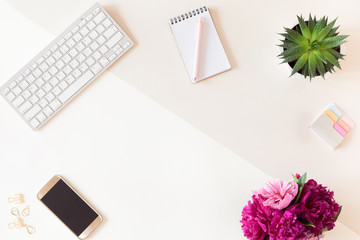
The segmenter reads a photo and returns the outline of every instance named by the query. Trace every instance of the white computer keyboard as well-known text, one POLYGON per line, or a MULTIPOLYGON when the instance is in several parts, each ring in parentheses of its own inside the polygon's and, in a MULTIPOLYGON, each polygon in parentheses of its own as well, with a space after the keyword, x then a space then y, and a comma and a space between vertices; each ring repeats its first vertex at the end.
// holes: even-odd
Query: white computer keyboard
POLYGON ((135 44, 111 17, 102 6, 96 3, 77 20, 66 30, 52 42, 13 77, 0 88, 0 93, 25 121, 30 125, 32 129, 37 130, 42 126, 83 89, 100 75, 104 71, 135 44))

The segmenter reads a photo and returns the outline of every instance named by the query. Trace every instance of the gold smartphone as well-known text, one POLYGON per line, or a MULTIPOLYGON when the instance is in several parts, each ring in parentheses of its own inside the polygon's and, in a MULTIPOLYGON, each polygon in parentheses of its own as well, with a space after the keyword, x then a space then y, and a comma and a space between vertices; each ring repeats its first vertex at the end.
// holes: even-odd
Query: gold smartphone
POLYGON ((37 198, 51 211, 80 239, 83 239, 90 235, 90 234, 102 221, 102 217, 61 177, 56 175, 41 189, 37 195, 37 198))

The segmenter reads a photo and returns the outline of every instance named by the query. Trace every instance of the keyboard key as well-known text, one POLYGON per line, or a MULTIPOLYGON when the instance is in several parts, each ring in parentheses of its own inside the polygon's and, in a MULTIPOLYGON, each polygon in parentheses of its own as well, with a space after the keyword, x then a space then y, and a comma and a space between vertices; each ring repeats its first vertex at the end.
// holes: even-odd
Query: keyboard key
POLYGON ((90 33, 89 36, 90 38, 94 40, 95 39, 98 37, 98 33, 95 31, 94 31, 90 33))
POLYGON ((77 59, 79 63, 83 62, 86 58, 83 54, 79 54, 76 58, 77 59))
POLYGON ((76 47, 76 48, 78 51, 82 51, 85 47, 83 43, 79 43, 76 47))
POLYGON ((29 88, 30 92, 34 93, 38 88, 35 84, 31 85, 29 88))
POLYGON ((60 52, 63 54, 67 53, 69 50, 69 48, 65 45, 64 45, 60 48, 60 52))
POLYGON ((31 83, 35 81, 35 78, 31 73, 26 79, 27 82, 30 83, 31 83))
POLYGON ((12 82, 9 87, 12 88, 14 88, 16 86, 16 82, 12 82))
POLYGON ((76 42, 78 42, 82 39, 82 35, 78 33, 76 33, 73 38, 76 42))
POLYGON ((62 71, 60 72, 56 75, 56 78, 60 81, 66 77, 66 76, 62 71))
POLYGON ((62 69, 65 65, 65 63, 61 60, 60 60, 55 64, 58 69, 62 69))
POLYGON ((72 70, 73 69, 69 66, 65 66, 63 70, 63 71, 67 76, 72 70))
POLYGON ((96 24, 92 21, 88 23, 87 26, 89 30, 92 30, 95 26, 96 28, 96 24))
POLYGON ((39 64, 40 64, 44 61, 44 57, 42 57, 38 59, 37 62, 39 64))
POLYGON ((78 53, 79 52, 75 49, 73 49, 69 52, 70 56, 75 57, 78 53))
POLYGON ((15 81, 18 83, 22 81, 24 78, 21 74, 15 81))
POLYGON ((58 109, 61 105, 61 102, 56 99, 54 101, 49 104, 49 105, 54 111, 58 109))
POLYGON ((75 78, 71 75, 66 78, 66 82, 70 84, 74 81, 75 81, 75 78))
POLYGON ((5 97, 10 101, 13 101, 11 100, 15 99, 15 95, 11 92, 5 97))
POLYGON ((85 85, 94 77, 94 74, 90 71, 88 71, 85 73, 76 81, 66 90, 57 98, 63 103, 65 102, 70 98, 85 85))
POLYGON ((49 102, 53 100, 55 97, 52 93, 50 93, 44 98, 48 99, 46 100, 49 101, 49 102))
POLYGON ((43 74, 42 78, 46 81, 47 81, 51 78, 51 74, 47 72, 44 74, 43 74))
POLYGON ((55 75, 58 71, 58 69, 54 66, 53 66, 49 69, 49 73, 53 75, 55 75))
POLYGON ((51 55, 51 51, 47 51, 44 56, 44 58, 46 58, 50 56, 51 55))
POLYGON ((48 118, 53 112, 51 108, 49 107, 45 107, 43 111, 48 118))
POLYGON ((11 91, 9 90, 11 89, 7 88, 3 90, 3 91, 2 93, 5 97, 6 95, 7 94, 11 91))
POLYGON ((81 21, 79 24, 80 29, 82 27, 86 24, 86 21, 85 20, 81 20, 81 21))
POLYGON ((76 60, 73 60, 70 64, 70 65, 72 68, 76 68, 79 64, 76 60))
POLYGON ((39 100, 40 99, 36 96, 34 95, 30 97, 29 100, 32 104, 34 104, 38 102, 39 100))
POLYGON ((30 121, 30 125, 34 128, 38 127, 40 124, 37 119, 33 118, 35 119, 33 119, 30 121))
POLYGON ((109 61, 105 58, 107 57, 102 57, 104 58, 100 59, 100 62, 104 67, 109 64, 109 61))
POLYGON ((122 47, 125 49, 129 46, 130 46, 131 43, 128 41, 126 41, 123 45, 122 47))
POLYGON ((20 86, 23 90, 27 88, 29 84, 28 84, 25 80, 21 82, 20 85, 20 86))
POLYGON ((62 61, 63 59, 64 63, 68 63, 71 59, 71 57, 67 54, 63 57, 62 61))
POLYGON ((59 46, 55 45, 51 48, 52 53, 53 52, 57 49, 59 48, 57 47, 59 46))
POLYGON ((106 39, 102 36, 100 36, 97 40, 97 41, 101 46, 105 41, 106 43, 106 39))
POLYGON ((76 33, 80 28, 77 26, 72 30, 72 33, 76 33))
POLYGON ((118 32, 105 44, 110 48, 111 48, 123 38, 123 35, 119 32, 118 32))
POLYGON ((73 76, 76 78, 78 78, 81 74, 80 70, 76 69, 73 73, 73 76))
POLYGON ((105 31, 104 35, 106 38, 110 38, 114 33, 118 31, 118 29, 113 25, 106 31, 105 31))
POLYGON ((59 86, 62 90, 66 89, 68 86, 67 82, 64 81, 60 83, 59 86))
POLYGON ((59 47, 60 46, 65 43, 65 39, 61 39, 58 43, 59 47))
POLYGON ((22 94, 22 96, 26 99, 30 97, 31 95, 31 93, 27 90, 25 90, 22 94))
POLYGON ((39 105, 36 105, 30 109, 24 116, 27 120, 29 120, 33 118, 38 112, 40 112, 41 109, 39 105))
POLYGON ((67 41, 66 45, 70 48, 71 48, 77 43, 72 39, 71 39, 67 41))
POLYGON ((45 83, 43 79, 42 81, 41 77, 40 79, 36 80, 35 83, 38 87, 40 87, 45 83))
POLYGON ((65 35, 65 39, 69 39, 71 37, 72 33, 70 32, 65 35))
POLYGON ((12 102, 15 107, 17 108, 25 101, 23 97, 20 96, 17 98, 12 102))
POLYGON ((86 27, 85 27, 81 29, 80 33, 84 36, 86 36, 89 32, 88 28, 86 27))
POLYGON ((102 11, 101 13, 100 13, 94 18, 94 22, 97 24, 98 24, 107 17, 106 16, 102 11))
POLYGON ((40 69, 37 69, 33 71, 33 75, 37 78, 37 77, 41 76, 42 72, 40 69))
POLYGON ((33 63, 30 68, 32 72, 37 66, 37 63, 33 63))
POLYGON ((93 57, 97 60, 102 56, 97 50, 93 55, 93 57))
POLYGON ((37 116, 37 118, 36 116, 37 120, 40 120, 38 121, 42 123, 46 118, 47 118, 41 111, 37 116))
POLYGON ((44 63, 40 65, 40 68, 43 72, 47 70, 49 67, 46 63, 44 63))
POLYGON ((95 15, 100 11, 100 8, 96 8, 93 12, 94 16, 95 15))
POLYGON ((124 50, 124 49, 120 47, 115 53, 118 55, 122 53, 124 50))
POLYGON ((52 86, 56 86, 59 82, 56 78, 52 78, 50 81, 50 82, 52 86))
POLYGON ((24 113, 33 106, 32 105, 29 101, 27 101, 18 108, 19 112, 23 114, 24 113))
POLYGON ((91 55, 92 51, 90 48, 86 48, 83 52, 87 57, 90 55, 91 55))
POLYGON ((108 19, 106 19, 103 23, 104 27, 107 28, 113 23, 108 19))
POLYGON ((39 101, 39 105, 43 108, 48 104, 47 100, 45 99, 43 99, 39 101))
POLYGON ((90 47, 94 52, 99 46, 99 44, 97 42, 93 42, 90 46, 90 47))
POLYGON ((95 62, 95 60, 91 57, 89 57, 86 61, 87 65, 90 66, 94 64, 95 62))
POLYGON ((46 93, 45 92, 43 89, 40 89, 36 94, 39 98, 43 98, 41 97, 45 96, 46 93))
POLYGON ((48 83, 46 83, 43 87, 42 89, 47 92, 49 92, 52 88, 52 86, 48 83))
POLYGON ((116 54, 112 54, 109 58, 110 62, 111 61, 116 58, 116 54))
POLYGON ((99 25, 96 29, 96 31, 99 33, 103 33, 101 32, 105 31, 105 27, 103 25, 99 25))
POLYGON ((91 69, 94 74, 96 74, 102 70, 102 68, 100 64, 98 63, 96 63, 91 69))
POLYGON ((79 69, 83 72, 85 72, 88 68, 89 67, 85 64, 87 63, 82 63, 84 64, 81 64, 79 69))
POLYGON ((62 54, 58 51, 57 51, 52 55, 54 56, 56 60, 60 59, 62 56, 62 54))
POLYGON ((59 87, 55 87, 52 91, 52 93, 56 96, 60 94, 61 93, 61 89, 59 87))
POLYGON ((20 94, 22 92, 21 87, 20 89, 17 85, 17 87, 15 87, 12 91, 16 96, 20 94))
POLYGON ((91 39, 89 37, 85 37, 87 38, 84 38, 83 42, 85 46, 89 45, 91 43, 91 39))
POLYGON ((46 61, 49 65, 50 66, 54 64, 55 63, 55 59, 53 57, 49 57, 46 61))
POLYGON ((93 14, 91 14, 86 17, 86 21, 88 21, 93 18, 93 14))
POLYGON ((109 49, 105 46, 103 46, 99 49, 102 54, 105 54, 108 50, 109 49))

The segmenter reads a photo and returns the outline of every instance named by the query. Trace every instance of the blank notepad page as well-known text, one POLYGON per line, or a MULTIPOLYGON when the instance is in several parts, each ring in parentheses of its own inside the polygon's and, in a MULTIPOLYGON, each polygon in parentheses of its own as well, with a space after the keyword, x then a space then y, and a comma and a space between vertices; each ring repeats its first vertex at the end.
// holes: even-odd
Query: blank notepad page
POLYGON ((196 49, 196 44, 199 18, 201 15, 202 27, 202 34, 200 46, 201 46, 200 51, 199 77, 198 81, 202 80, 227 70, 231 69, 231 66, 225 52, 215 27, 208 9, 204 7, 188 13, 172 19, 171 18, 170 25, 188 72, 191 79, 194 74, 194 69, 196 49))

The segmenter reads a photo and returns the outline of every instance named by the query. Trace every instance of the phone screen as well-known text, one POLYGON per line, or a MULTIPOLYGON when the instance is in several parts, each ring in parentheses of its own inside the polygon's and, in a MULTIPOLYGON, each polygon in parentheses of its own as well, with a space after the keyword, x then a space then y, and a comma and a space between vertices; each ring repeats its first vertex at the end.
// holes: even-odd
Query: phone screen
POLYGON ((78 236, 96 219, 99 215, 67 185, 64 181, 60 179, 42 198, 41 200, 61 221, 65 224, 78 236))

